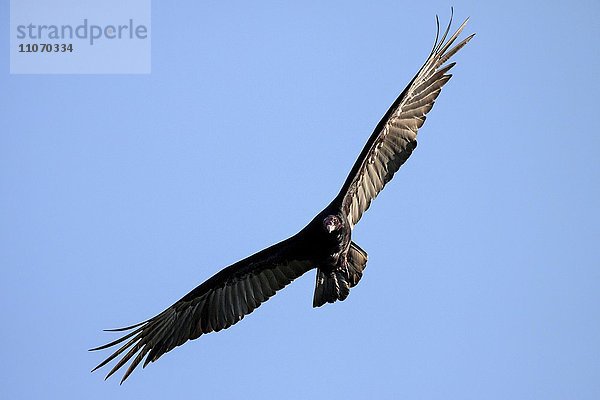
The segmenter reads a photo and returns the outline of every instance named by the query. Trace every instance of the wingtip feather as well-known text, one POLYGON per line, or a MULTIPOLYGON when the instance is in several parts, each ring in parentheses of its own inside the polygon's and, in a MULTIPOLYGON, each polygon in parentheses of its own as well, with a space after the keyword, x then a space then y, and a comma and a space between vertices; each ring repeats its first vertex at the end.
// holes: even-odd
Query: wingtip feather
POLYGON ((138 327, 143 324, 149 321, 150 320, 146 320, 129 326, 119 328, 103 329, 103 331, 108 332, 120 332, 130 330, 134 328, 138 327))

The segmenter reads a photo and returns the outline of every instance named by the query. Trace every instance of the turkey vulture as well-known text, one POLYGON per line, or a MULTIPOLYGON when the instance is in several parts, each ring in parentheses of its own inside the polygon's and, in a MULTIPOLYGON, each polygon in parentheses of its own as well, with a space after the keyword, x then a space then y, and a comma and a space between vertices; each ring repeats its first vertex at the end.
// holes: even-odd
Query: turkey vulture
POLYGON ((473 34, 451 47, 466 25, 467 20, 446 40, 453 18, 440 39, 439 21, 436 16, 437 32, 433 48, 422 67, 379 122, 359 156, 336 198, 297 234, 223 269, 156 316, 138 324, 109 331, 130 331, 117 340, 90 350, 99 350, 121 345, 115 352, 97 366, 93 371, 124 354, 108 374, 106 379, 128 362, 132 360, 121 381, 125 380, 144 359, 144 367, 176 347, 207 333, 220 331, 235 324, 295 279, 316 267, 316 284, 313 301, 314 307, 346 299, 351 289, 360 281, 367 262, 367 253, 351 240, 352 230, 378 194, 415 149, 417 133, 440 92, 451 76, 448 72, 456 63, 445 63, 474 36, 473 34))

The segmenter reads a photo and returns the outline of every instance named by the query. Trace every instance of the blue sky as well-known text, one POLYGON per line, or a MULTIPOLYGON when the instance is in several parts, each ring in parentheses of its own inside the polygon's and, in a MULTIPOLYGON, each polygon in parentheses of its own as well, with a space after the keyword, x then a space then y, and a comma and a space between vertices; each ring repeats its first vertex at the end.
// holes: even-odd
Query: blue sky
MULTIPOLYGON (((598 119, 600 7, 596 1, 556 2, 375 2, 232 3, 190 2, 174 6, 155 0, 152 5, 152 73, 148 75, 9 75, 8 35, 0 44, 4 69, 0 76, 0 113, 4 127, 0 136, 0 298, 3 323, 0 372, 2 398, 245 398, 280 398, 557 399, 600 399, 600 144, 598 119), (465 33, 478 32, 474 40, 456 57, 457 67, 419 134, 419 147, 354 230, 354 240, 370 254, 365 276, 345 302, 312 309, 313 272, 306 274, 233 328, 186 344, 132 375, 125 385, 88 371, 108 354, 85 351, 115 337, 101 329, 126 325, 151 317, 221 268, 298 231, 334 197, 376 123, 425 59, 435 35, 435 13, 446 22, 453 4, 457 21, 472 17, 465 33)), ((3 2, 0 18, 8 22, 8 2, 3 2)))

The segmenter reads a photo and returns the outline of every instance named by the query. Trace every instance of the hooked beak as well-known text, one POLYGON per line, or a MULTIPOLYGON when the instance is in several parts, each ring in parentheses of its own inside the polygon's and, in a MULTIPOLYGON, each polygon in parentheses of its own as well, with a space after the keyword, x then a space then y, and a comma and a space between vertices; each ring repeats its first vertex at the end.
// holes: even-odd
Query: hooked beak
POLYGON ((334 223, 330 223, 326 225, 326 229, 328 233, 332 233, 336 229, 336 225, 334 223))

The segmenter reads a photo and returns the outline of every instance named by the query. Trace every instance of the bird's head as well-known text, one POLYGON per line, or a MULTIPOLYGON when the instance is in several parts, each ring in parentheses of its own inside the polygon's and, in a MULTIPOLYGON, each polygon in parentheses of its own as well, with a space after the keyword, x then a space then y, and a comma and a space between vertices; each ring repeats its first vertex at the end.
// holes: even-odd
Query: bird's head
POLYGON ((334 215, 329 215, 323 219, 323 227, 327 233, 331 234, 332 233, 340 230, 343 226, 342 222, 338 216, 334 215))

